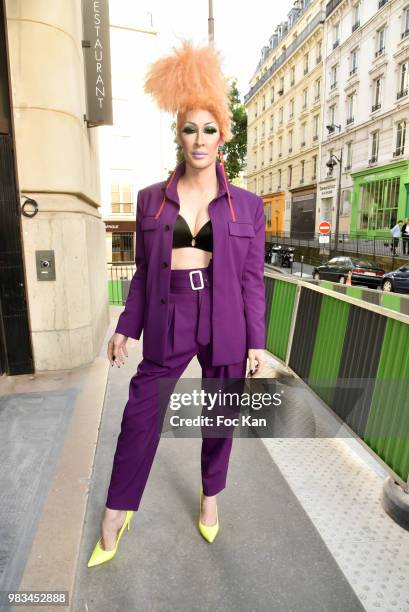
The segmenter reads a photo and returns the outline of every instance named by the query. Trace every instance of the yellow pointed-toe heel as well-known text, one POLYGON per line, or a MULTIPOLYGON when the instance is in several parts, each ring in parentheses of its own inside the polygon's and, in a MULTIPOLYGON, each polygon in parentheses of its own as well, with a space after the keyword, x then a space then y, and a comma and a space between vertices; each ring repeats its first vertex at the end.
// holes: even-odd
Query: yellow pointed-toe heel
POLYGON ((127 511, 125 520, 117 536, 116 543, 114 549, 110 550, 104 550, 101 546, 102 536, 98 541, 94 549, 88 562, 88 567, 92 567, 101 564, 110 560, 114 557, 116 553, 118 548, 119 542, 126 528, 129 530, 131 523, 131 519, 135 511, 127 511))
POLYGON ((218 512, 216 507, 216 523, 213 525, 204 525, 201 521, 202 500, 203 492, 203 488, 201 484, 200 493, 199 516, 198 525, 199 531, 204 538, 207 542, 212 543, 214 540, 219 530, 219 525, 218 512))

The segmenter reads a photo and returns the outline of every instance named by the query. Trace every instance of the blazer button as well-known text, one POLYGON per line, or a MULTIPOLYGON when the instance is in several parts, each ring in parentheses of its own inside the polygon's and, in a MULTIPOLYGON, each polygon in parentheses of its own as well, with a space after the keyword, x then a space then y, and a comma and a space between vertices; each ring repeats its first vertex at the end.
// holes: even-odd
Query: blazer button
POLYGON ((166 303, 166 300, 163 298, 161 298, 161 303, 164 304, 166 303))
POLYGON ((169 265, 167 263, 165 260, 162 264, 162 267, 165 268, 169 265))
POLYGON ((165 230, 169 230, 170 228, 170 227, 167 223, 165 226, 165 230))

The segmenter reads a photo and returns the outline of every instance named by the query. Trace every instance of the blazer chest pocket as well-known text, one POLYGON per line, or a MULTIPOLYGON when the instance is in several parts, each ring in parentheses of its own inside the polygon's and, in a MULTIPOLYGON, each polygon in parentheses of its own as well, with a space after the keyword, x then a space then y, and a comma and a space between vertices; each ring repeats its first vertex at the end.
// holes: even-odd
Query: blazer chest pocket
POLYGON ((157 219, 153 216, 144 216, 146 217, 142 217, 141 224, 141 229, 142 231, 149 230, 154 230, 158 228, 159 226, 159 220, 157 219))
POLYGON ((253 223, 249 222, 240 222, 228 221, 229 231, 229 236, 236 236, 241 237, 250 238, 255 236, 255 232, 253 223))

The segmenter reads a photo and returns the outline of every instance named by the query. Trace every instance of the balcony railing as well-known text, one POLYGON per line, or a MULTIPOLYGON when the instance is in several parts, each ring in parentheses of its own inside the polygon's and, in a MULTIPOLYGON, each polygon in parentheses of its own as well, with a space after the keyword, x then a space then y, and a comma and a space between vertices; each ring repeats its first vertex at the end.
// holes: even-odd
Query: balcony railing
POLYGON ((337 41, 334 41, 333 46, 333 50, 337 47, 339 46, 339 40, 335 40, 337 41))
POLYGON ((406 38, 409 34, 409 29, 406 29, 403 33, 402 31, 401 38, 402 39, 406 38))
POLYGON ((316 62, 318 64, 322 61, 322 57, 320 54, 318 57, 317 55, 316 62))
POLYGON ((331 82, 330 89, 332 90, 336 88, 337 87, 337 83, 336 81, 332 83, 331 82))
POLYGON ((288 153, 291 154, 293 150, 291 146, 290 148, 289 146, 288 153))
POLYGON ((320 99, 320 94, 318 94, 316 95, 314 100, 316 101, 314 102, 318 102, 320 99))
POLYGON ((379 0, 378 5, 378 9, 382 8, 388 1, 389 0, 379 0))
POLYGON ((383 53, 384 55, 385 50, 385 46, 383 46, 379 48, 375 53, 375 58, 376 58, 382 55, 383 53))
POLYGON ((313 141, 317 141, 319 137, 317 133, 316 135, 313 136, 313 141))
POLYGON ((398 91, 397 95, 397 99, 401 99, 401 98, 406 96, 408 93, 408 89, 406 88, 407 89, 403 89, 399 91, 398 91))
POLYGON ((377 156, 373 156, 368 160, 368 164, 370 165, 373 164, 377 162, 377 156))
POLYGON ((346 121, 346 124, 349 125, 353 123, 354 121, 354 117, 352 116, 350 117, 348 117, 346 121))
POLYGON ((344 171, 346 172, 348 171, 352 168, 352 164, 348 164, 344 167, 344 171))
POLYGON ((306 140, 302 141, 300 146, 303 147, 306 145, 306 141, 304 141, 306 140))
POLYGON ((377 103, 373 105, 372 106, 372 112, 374 112, 380 109, 381 107, 381 103, 379 103, 381 102, 377 103))
POLYGON ((397 157, 401 155, 403 155, 404 151, 404 146, 400 146, 402 147, 397 147, 393 153, 393 157, 397 157))
POLYGON ((356 74, 357 70, 357 66, 354 66, 350 71, 349 75, 351 76, 355 74, 356 74))
POLYGON ((352 32, 355 32, 360 26, 360 22, 359 20, 355 22, 352 26, 352 32))

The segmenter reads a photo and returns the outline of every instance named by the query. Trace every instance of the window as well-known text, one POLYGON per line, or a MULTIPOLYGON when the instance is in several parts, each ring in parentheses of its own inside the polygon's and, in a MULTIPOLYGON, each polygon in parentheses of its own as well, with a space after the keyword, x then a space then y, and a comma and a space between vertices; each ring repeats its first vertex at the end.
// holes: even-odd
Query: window
POLYGON ((288 182, 287 186, 290 187, 291 187, 292 179, 292 165, 289 165, 288 168, 288 182))
POLYGON ((264 166, 264 147, 261 147, 261 166, 264 166))
POLYGON ((355 97, 355 93, 351 93, 347 98, 347 117, 346 121, 347 125, 349 125, 354 122, 354 113, 355 97))
POLYGON ((290 101, 289 106, 289 119, 292 119, 294 116, 294 99, 293 97, 290 101))
POLYGON ((290 72, 290 84, 291 86, 294 85, 295 81, 295 66, 292 66, 290 72))
POLYGON ((394 156, 402 155, 404 152, 405 145, 406 125, 406 121, 402 120, 397 123, 396 132, 396 148, 394 154, 394 156))
POLYGON ((346 155, 346 165, 345 170, 348 170, 352 168, 352 160, 353 150, 352 141, 351 141, 346 144, 346 150, 347 148, 346 155))
POLYGON ((317 43, 316 50, 316 63, 318 64, 322 59, 322 41, 320 41, 317 43))
POLYGON ((336 109, 337 105, 335 104, 334 104, 329 107, 329 124, 332 125, 336 124, 336 109))
POLYGON ((378 157, 379 141, 379 131, 376 131, 371 134, 371 156, 369 160, 369 163, 373 163, 377 161, 378 157))
POLYGON ((307 88, 303 90, 302 97, 302 110, 304 110, 307 108, 308 98, 308 90, 307 88))
POLYGON ((283 106, 281 106, 279 110, 279 125, 282 125, 283 123, 283 106))
POLYGON ((274 101, 274 86, 271 86, 270 91, 270 103, 273 103, 274 101))
POLYGON ((304 74, 305 76, 308 72, 309 68, 309 56, 307 52, 304 56, 303 65, 304 63, 304 74))
POLYGON ((338 64, 334 64, 336 65, 332 66, 330 75, 331 77, 331 83, 330 88, 333 89, 337 86, 337 78, 338 68, 338 64))
POLYGON ((369 182, 361 184, 359 193, 357 225, 358 229, 371 230, 388 230, 396 224, 397 217, 399 197, 400 177, 393 177, 393 178, 369 182))
POLYGON ((118 263, 119 262, 131 262, 135 260, 134 249, 134 237, 132 232, 123 232, 119 233, 113 232, 112 235, 112 262, 118 263))
POLYGON ((271 193, 272 189, 272 172, 270 172, 269 175, 269 190, 271 193))
POLYGON ((301 126, 301 147, 304 147, 306 143, 306 123, 304 122, 301 126))
POLYGON ((256 118, 258 115, 258 101, 256 100, 254 104, 254 117, 256 118))
POLYGON ((357 71, 358 67, 358 48, 356 48, 351 51, 350 60, 350 76, 354 75, 357 71))
POLYGON ((282 171, 280 168, 278 171, 278 190, 281 189, 282 172, 282 171))
POLYGON ((279 150, 278 154, 279 158, 282 157, 282 136, 279 137, 278 152, 279 150))
POLYGON ((301 163, 301 172, 300 183, 302 184, 304 183, 305 175, 305 160, 301 160, 300 165, 301 163))
POLYGON ((115 181, 111 183, 111 213, 133 213, 134 209, 132 193, 133 193, 133 187, 131 183, 126 181, 115 181))
POLYGON ((274 114, 271 114, 270 117, 270 132, 272 132, 274 128, 274 114))
POLYGON ((273 145, 272 141, 269 145, 269 161, 271 162, 273 158, 273 145))
POLYGON ((313 167, 312 181, 316 180, 317 176, 317 155, 315 155, 312 157, 313 167))
POLYGON ((284 92, 284 76, 283 76, 281 77, 280 78, 280 88, 278 92, 281 96, 284 92))
POLYGON ((263 195, 264 191, 264 175, 262 175, 261 178, 261 192, 263 195))
POLYGON ((373 81, 373 86, 374 96, 372 108, 372 112, 373 112, 381 108, 381 104, 382 82, 382 77, 380 76, 373 81))
POLYGON ((401 63, 399 70, 399 86, 397 94, 397 99, 400 99, 408 94, 408 77, 409 65, 409 61, 401 63))
POLYGON ((265 137, 265 122, 263 119, 262 124, 261 135, 261 139, 262 141, 265 137))
POLYGON ((403 12, 403 30, 401 36, 402 39, 406 38, 409 34, 409 7, 406 7, 403 12))
POLYGON ((383 27, 378 30, 377 29, 376 38, 376 46, 375 57, 377 57, 383 54, 385 50, 386 34, 386 28, 384 25, 383 27))
POLYGON ((318 140, 319 134, 319 116, 318 114, 313 117, 313 139, 314 141, 318 140))
POLYGON ((262 99, 262 110, 265 110, 265 94, 263 94, 262 99))
POLYGON ((353 32, 359 27, 360 23, 360 4, 359 2, 353 7, 352 14, 352 32, 353 32))
POLYGON ((256 126, 254 129, 254 144, 257 144, 258 138, 258 129, 256 126))
POLYGON ((292 153, 293 141, 293 130, 290 130, 288 133, 288 141, 289 147, 288 152, 291 153, 292 153))
POLYGON ((321 93, 321 79, 317 79, 315 82, 315 101, 317 101, 320 99, 321 93))
POLYGON ((333 49, 334 49, 339 45, 340 31, 340 22, 337 22, 333 27, 333 32, 332 37, 333 35, 333 49))

